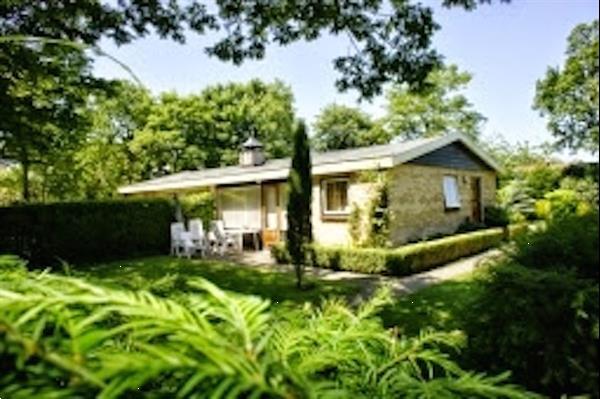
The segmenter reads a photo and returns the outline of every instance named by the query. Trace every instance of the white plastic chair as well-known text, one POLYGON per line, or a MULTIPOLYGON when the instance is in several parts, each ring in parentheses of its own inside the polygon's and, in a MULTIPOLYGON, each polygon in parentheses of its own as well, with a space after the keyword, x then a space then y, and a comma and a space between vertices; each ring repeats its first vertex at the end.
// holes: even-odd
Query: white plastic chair
POLYGON ((171 247, 170 251, 172 255, 180 256, 180 251, 183 247, 183 241, 181 236, 185 229, 184 224, 180 222, 171 223, 170 229, 171 239, 171 247))
POLYGON ((204 256, 205 254, 207 243, 207 238, 203 226, 202 219, 191 219, 188 224, 192 242, 195 246, 196 251, 200 252, 201 256, 204 256))
POLYGON ((226 250, 230 248, 234 248, 236 246, 236 242, 232 236, 226 232, 223 220, 218 220, 211 223, 211 230, 209 236, 210 244, 214 251, 218 251, 222 255, 224 255, 226 250))
POLYGON ((181 248, 183 252, 183 255, 187 257, 189 259, 191 259, 192 255, 196 253, 197 248, 195 243, 193 242, 191 233, 186 231, 182 231, 180 235, 181 243, 181 248))

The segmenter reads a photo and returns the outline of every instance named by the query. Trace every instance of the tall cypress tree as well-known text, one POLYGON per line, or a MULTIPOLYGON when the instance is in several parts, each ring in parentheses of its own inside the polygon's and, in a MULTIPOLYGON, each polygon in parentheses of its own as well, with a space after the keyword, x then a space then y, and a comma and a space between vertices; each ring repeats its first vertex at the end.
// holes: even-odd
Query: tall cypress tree
POLYGON ((296 275, 298 288, 302 288, 302 277, 306 261, 307 245, 312 241, 311 208, 312 187, 311 170, 310 147, 305 124, 300 120, 294 133, 294 143, 292 161, 290 172, 288 178, 289 195, 288 204, 288 230, 287 245, 294 267, 296 275))

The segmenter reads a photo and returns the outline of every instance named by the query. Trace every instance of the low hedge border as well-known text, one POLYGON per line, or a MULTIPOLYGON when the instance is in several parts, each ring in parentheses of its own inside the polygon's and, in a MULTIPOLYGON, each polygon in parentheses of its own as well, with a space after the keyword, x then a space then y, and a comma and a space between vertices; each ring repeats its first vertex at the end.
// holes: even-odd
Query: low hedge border
MULTIPOLYGON (((406 245, 395 249, 371 248, 354 248, 348 247, 312 245, 310 249, 309 265, 314 267, 374 274, 376 273, 403 276, 421 272, 466 256, 472 255, 500 245, 503 241, 527 230, 526 226, 512 226, 508 228, 494 228, 456 235, 420 243, 406 245)), ((291 263, 285 245, 279 244, 272 247, 271 252, 277 263, 291 263)))

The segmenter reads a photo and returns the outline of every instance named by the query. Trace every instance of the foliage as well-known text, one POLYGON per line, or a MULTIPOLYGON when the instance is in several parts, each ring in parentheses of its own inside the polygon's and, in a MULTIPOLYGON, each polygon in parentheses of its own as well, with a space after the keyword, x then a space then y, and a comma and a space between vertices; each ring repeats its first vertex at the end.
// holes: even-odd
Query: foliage
POLYGON ((319 151, 337 150, 388 143, 391 138, 383 128, 379 122, 373 121, 370 115, 356 108, 336 104, 332 104, 324 108, 316 118, 314 125, 315 132, 312 138, 314 144, 314 148, 319 151))
MULTIPOLYGON (((381 273, 393 275, 408 275, 424 271, 466 256, 475 254, 493 247, 499 246, 506 237, 506 232, 496 228, 461 234, 415 244, 408 244, 395 249, 373 248, 359 248, 311 245, 311 264, 316 267, 337 270, 345 270, 366 273, 381 273)), ((278 263, 289 263, 289 254, 286 247, 282 245, 272 246, 272 255, 278 263)))
POLYGON ((390 236, 390 224, 391 212, 388 205, 389 191, 389 184, 387 175, 383 174, 374 183, 374 189, 368 205, 366 241, 362 244, 367 247, 384 248, 390 246, 389 238, 390 236))
POLYGON ((590 180, 595 183, 598 183, 600 176, 600 167, 598 162, 575 162, 566 166, 563 172, 564 177, 568 177, 585 180, 590 180))
POLYGON ((466 219, 462 221, 458 227, 455 232, 455 234, 459 234, 471 232, 480 230, 484 229, 489 226, 481 222, 477 222, 473 221, 469 218, 466 218, 466 219))
POLYGON ((577 214, 585 214, 591 210, 591 204, 582 199, 575 190, 557 189, 546 194, 543 200, 536 201, 536 213, 538 217, 546 220, 566 217, 577 214))
POLYGON ((353 204, 348 223, 353 246, 358 247, 385 248, 390 246, 389 237, 389 230, 391 214, 388 205, 389 178, 386 174, 379 171, 372 173, 366 171, 359 174, 359 180, 370 183, 370 195, 365 208, 356 203, 353 204))
POLYGON ((63 190, 64 199, 100 199, 114 197, 117 193, 117 188, 123 184, 130 183, 140 179, 140 170, 152 154, 133 153, 131 143, 135 133, 143 128, 154 106, 154 100, 149 91, 136 85, 123 81, 113 81, 111 93, 107 95, 99 95, 89 100, 85 110, 92 124, 86 132, 85 141, 74 152, 72 156, 72 163, 69 168, 76 171, 76 186, 69 191, 63 190))
MULTIPOLYGON (((564 271, 540 271, 521 266, 502 264, 490 269, 491 275, 483 281, 482 293, 462 312, 468 319, 465 325, 465 331, 469 338, 469 345, 465 354, 471 366, 488 370, 512 370, 515 379, 529 388, 554 397, 564 394, 598 396, 598 337, 599 324, 598 283, 579 279, 571 273, 564 271)), ((539 265, 549 257, 534 261, 539 265)), ((524 265, 539 267, 528 262, 524 265)))
POLYGON ((216 208, 214 194, 208 190, 204 192, 193 193, 180 196, 178 197, 182 207, 183 216, 188 219, 200 218, 203 222, 204 226, 209 226, 210 221, 215 220, 216 208))
POLYGON ((560 182, 562 175, 563 166, 561 164, 545 162, 533 163, 535 164, 524 165, 516 169, 516 178, 520 178, 529 189, 532 197, 538 199, 543 197, 547 193, 559 187, 560 182))
POLYGON ((598 182, 589 177, 577 178, 567 176, 560 181, 560 189, 574 191, 579 199, 593 207, 598 208, 599 200, 599 189, 598 182))
POLYGON ((30 45, 0 43, 0 157, 17 161, 21 168, 21 181, 22 199, 27 202, 30 198, 29 176, 32 166, 37 165, 44 171, 58 159, 62 158, 64 152, 70 150, 80 142, 82 133, 88 121, 81 110, 90 92, 103 87, 100 80, 92 78, 89 60, 80 50, 59 47, 50 44, 30 45))
POLYGON ((509 220, 513 223, 518 223, 529 219, 533 219, 535 215, 535 200, 532 196, 532 191, 523 180, 517 180, 512 181, 500 189, 497 194, 498 198, 498 202, 500 206, 508 210, 509 220))
POLYGON ((568 38, 565 65, 561 68, 548 68, 545 77, 537 82, 534 108, 538 109, 542 115, 548 117, 548 128, 557 140, 555 145, 559 148, 582 149, 597 153, 599 144, 599 45, 599 24, 597 19, 589 24, 580 24, 575 27, 568 38))
POLYGON ((21 180, 20 176, 19 169, 15 167, 4 167, 0 166, 0 206, 5 205, 9 205, 18 201, 20 197, 19 190, 21 180))
MULTIPOLYGON (((187 33, 208 34, 215 39, 205 49, 208 54, 224 61, 230 61, 237 65, 248 59, 262 59, 269 44, 284 46, 301 40, 313 41, 323 33, 348 37, 355 51, 335 58, 332 66, 342 74, 335 84, 340 90, 355 89, 364 97, 372 97, 380 93, 382 87, 386 82, 421 84, 429 71, 439 63, 441 57, 431 47, 432 36, 439 27, 433 20, 432 10, 428 7, 404 1, 388 4, 380 0, 365 0, 350 4, 326 2, 306 4, 294 1, 286 3, 255 1, 236 2, 223 0, 211 8, 199 1, 180 2, 176 1, 164 2, 154 1, 146 3, 129 2, 103 3, 91 0, 74 2, 62 0, 49 9, 35 0, 27 0, 3 5, 0 9, 0 36, 40 36, 86 44, 94 48, 104 38, 121 45, 154 32, 160 37, 184 43, 187 33)), ((474 0, 447 1, 447 6, 464 6, 467 10, 472 8, 474 0)))
MULTIPOLYGON (((59 156, 46 157, 45 165, 35 166, 31 174, 32 197, 35 201, 102 199, 116 196, 118 187, 132 182, 186 170, 236 164, 241 142, 252 134, 265 141, 265 150, 268 157, 284 157, 291 153, 289 142, 295 117, 293 109, 293 97, 288 87, 279 82, 269 83, 254 80, 247 83, 210 86, 198 94, 183 96, 167 93, 156 99, 146 90, 122 81, 112 82, 110 93, 101 93, 91 98, 81 110, 90 124, 85 130, 78 133, 79 140, 68 148, 63 147, 59 156)), ((15 190, 10 189, 8 197, 17 197, 15 190)))
POLYGON ((485 121, 485 117, 473 109, 472 105, 464 95, 458 93, 471 81, 471 74, 464 72, 460 72, 454 64, 434 71, 426 78, 427 88, 417 93, 402 85, 393 87, 387 94, 388 99, 386 124, 392 135, 408 139, 437 136, 453 132, 459 132, 475 138, 479 135, 482 123, 485 121))
POLYGON ((16 253, 26 258, 35 266, 55 264, 60 260, 73 261, 91 261, 120 258, 134 255, 166 253, 169 247, 169 225, 173 217, 173 209, 167 200, 121 200, 113 201, 79 202, 21 205, 0 208, 0 247, 4 251, 16 253))
POLYGON ((590 212, 584 215, 566 214, 561 211, 546 222, 546 227, 542 229, 536 229, 516 239, 516 247, 511 254, 513 260, 527 266, 542 269, 567 269, 575 271, 579 276, 598 279, 598 274, 600 269, 598 239, 599 233, 597 212, 590 212))
POLYGON ((484 210, 484 215, 485 225, 489 227, 505 227, 509 225, 509 217, 507 209, 500 206, 486 206, 484 210))
POLYGON ((294 136, 293 155, 288 180, 287 229, 287 245, 292 263, 294 265, 297 277, 297 285, 301 288, 303 270, 307 255, 307 247, 312 241, 311 208, 312 186, 310 145, 304 122, 300 121, 297 126, 294 136))
POLYGON ((465 371, 448 358, 448 352, 459 348, 462 342, 460 334, 427 332, 413 338, 399 337, 384 329, 374 316, 388 300, 383 292, 354 311, 337 300, 326 301, 320 308, 305 308, 299 316, 280 321, 273 318, 268 309, 269 303, 261 298, 226 293, 208 281, 196 278, 189 281, 195 292, 177 299, 162 298, 145 291, 126 291, 89 283, 85 280, 48 274, 13 276, 7 281, 3 272, 0 282, 0 348, 1 387, 3 396, 19 398, 33 395, 60 397, 95 397, 108 398, 143 395, 158 397, 317 397, 349 396, 366 397, 397 397, 404 394, 429 397, 450 396, 527 398, 535 396, 506 383, 506 374, 490 377, 465 371))

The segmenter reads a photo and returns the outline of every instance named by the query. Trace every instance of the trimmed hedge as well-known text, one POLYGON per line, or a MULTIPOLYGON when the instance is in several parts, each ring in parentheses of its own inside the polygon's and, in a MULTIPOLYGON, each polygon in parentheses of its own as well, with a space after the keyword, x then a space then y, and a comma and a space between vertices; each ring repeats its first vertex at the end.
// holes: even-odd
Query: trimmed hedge
POLYGON ((164 199, 122 200, 21 205, 9 207, 0 207, 0 253, 13 253, 27 259, 32 266, 48 266, 62 261, 73 262, 87 262, 113 260, 125 257, 167 253, 169 249, 169 227, 174 214, 172 204, 164 199))
MULTIPOLYGON (((435 240, 414 244, 406 245, 395 249, 363 248, 340 247, 311 245, 310 265, 316 267, 365 273, 378 273, 401 276, 408 275, 427 270, 463 257, 478 253, 490 248, 498 246, 507 236, 507 230, 499 228, 494 228, 464 234, 460 234, 435 240)), ((278 263, 289 263, 289 257, 284 245, 277 245, 272 247, 272 254, 278 263)))

